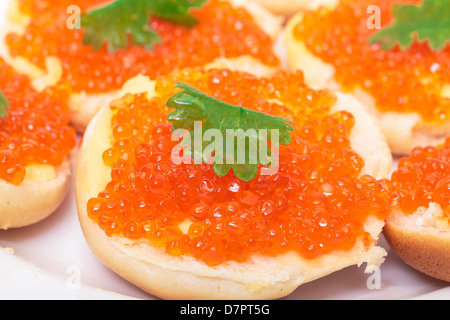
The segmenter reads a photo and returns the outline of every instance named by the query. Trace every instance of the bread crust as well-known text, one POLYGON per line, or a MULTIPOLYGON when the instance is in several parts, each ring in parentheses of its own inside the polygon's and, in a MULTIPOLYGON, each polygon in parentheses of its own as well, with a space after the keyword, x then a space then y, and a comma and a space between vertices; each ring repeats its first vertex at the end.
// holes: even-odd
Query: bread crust
MULTIPOLYGON (((19 34, 23 33, 28 22, 27 16, 18 11, 17 0, 13 0, 11 4, 8 16, 9 21, 0 31, 0 55, 4 57, 6 61, 12 65, 21 72, 26 74, 32 78, 34 83, 39 91, 43 89, 49 84, 57 83, 63 72, 57 73, 58 70, 62 70, 61 63, 57 57, 50 57, 52 62, 50 69, 42 70, 24 58, 12 58, 9 54, 6 45, 3 40, 10 31, 19 34)), ((84 92, 80 92, 72 94, 69 103, 71 114, 71 124, 79 133, 83 133, 92 117, 98 112, 101 107, 108 104, 117 93, 117 91, 95 94, 88 94, 84 92)), ((275 41, 281 30, 283 19, 271 13, 260 6, 256 3, 243 0, 222 0, 231 2, 235 7, 243 7, 253 16, 261 29, 275 41)), ((259 76, 270 76, 279 68, 266 66, 256 59, 250 56, 242 56, 234 59, 229 59, 219 58, 204 67, 207 68, 222 66, 230 61, 234 62, 227 67, 234 66, 259 76)))
POLYGON ((433 277, 450 282, 450 224, 440 205, 436 203, 431 203, 426 207, 421 207, 411 214, 406 214, 400 210, 393 211, 388 218, 383 232, 389 244, 397 255, 407 264, 421 272, 433 277))
MULTIPOLYGON (((401 156, 409 154, 412 149, 417 146, 439 145, 444 142, 446 137, 450 134, 450 121, 440 124, 426 123, 418 113, 382 112, 376 107, 376 103, 373 97, 366 91, 359 87, 348 93, 358 98, 367 108, 367 110, 377 118, 382 130, 386 137, 392 152, 395 155, 401 156)), ((305 75, 305 81, 313 87, 320 88, 328 88, 337 91, 343 91, 340 85, 334 78, 335 70, 334 66, 325 62, 310 52, 303 43, 297 40, 294 36, 293 31, 296 25, 302 22, 303 13, 299 12, 289 20, 284 35, 287 59, 287 63, 290 69, 295 70, 299 69, 303 71, 305 75)), ((332 8, 336 4, 330 1, 328 5, 332 8)))
POLYGON ((388 220, 383 232, 389 244, 398 256, 406 263, 417 270, 432 277, 450 282, 450 236, 447 234, 446 236, 422 231, 413 231, 398 225, 388 220))
MULTIPOLYGON (((302 284, 316 279, 351 265, 367 263, 366 271, 371 272, 384 261, 385 250, 375 245, 385 222, 374 219, 367 222, 366 230, 371 233, 374 239, 373 247, 365 248, 360 241, 350 251, 327 254, 316 260, 305 260, 293 251, 276 257, 253 256, 248 262, 240 263, 230 261, 212 268, 190 256, 174 257, 144 241, 132 241, 118 237, 108 237, 87 215, 86 203, 89 199, 98 195, 108 182, 110 175, 110 168, 103 164, 101 155, 112 143, 110 123, 111 113, 109 107, 105 106, 96 115, 87 128, 78 158, 76 180, 76 199, 80 224, 87 242, 94 253, 107 266, 123 277, 149 293, 165 299, 273 299, 282 297, 290 293, 302 284)), ((384 151, 383 165, 374 165, 369 171, 374 171, 376 175, 387 177, 392 159, 383 137, 381 133, 374 135, 381 140, 376 148, 384 151)), ((132 90, 124 88, 124 92, 135 92, 147 90, 150 97, 154 94, 154 82, 147 80, 147 84, 139 84, 133 79, 129 81, 132 90)), ((364 112, 357 115, 356 122, 371 126, 371 117, 364 112)), ((351 101, 356 109, 361 104, 351 97, 336 105, 335 111, 340 110, 351 101)), ((355 149, 362 145, 366 148, 371 145, 362 139, 357 139, 356 134, 352 140, 355 149)), ((365 150, 361 152, 367 154, 373 154, 365 150)), ((378 127, 373 124, 375 132, 378 127)))
POLYGON ((13 185, 0 179, 0 192, 2 199, 2 203, 0 206, 0 229, 18 228, 34 224, 48 217, 58 208, 65 198, 67 194, 70 184, 71 170, 71 161, 69 156, 59 167, 55 168, 56 174, 52 179, 46 180, 46 179, 37 181, 30 179, 25 179, 19 186, 13 185))

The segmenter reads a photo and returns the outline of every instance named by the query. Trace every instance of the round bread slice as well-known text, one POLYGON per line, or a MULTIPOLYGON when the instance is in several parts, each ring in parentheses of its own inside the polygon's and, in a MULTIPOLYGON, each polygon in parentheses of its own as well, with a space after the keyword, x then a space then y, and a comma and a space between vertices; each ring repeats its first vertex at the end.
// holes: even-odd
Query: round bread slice
MULTIPOLYGON (((2 137, 0 145, 2 151, 10 151, 14 158, 14 165, 18 162, 25 167, 21 169, 20 178, 7 178, 9 174, 14 174, 13 167, 9 167, 6 171, 7 175, 0 179, 0 229, 18 228, 36 223, 46 218, 58 208, 68 193, 74 156, 74 151, 64 150, 64 154, 55 144, 70 144, 72 149, 76 142, 74 134, 62 137, 64 131, 54 132, 56 128, 65 130, 69 129, 67 109, 62 108, 65 102, 52 99, 59 94, 51 91, 39 94, 33 90, 28 78, 19 75, 19 73, 8 65, 0 58, 0 75, 4 95, 11 105, 6 118, 1 120, 0 133, 2 137), (56 153, 59 157, 54 163, 48 155, 56 153), (51 139, 43 140, 41 135, 47 133, 52 134, 51 139), (36 147, 29 150, 31 144, 36 147), (42 153, 47 154, 43 159, 42 153)), ((2 166, 8 165, 8 156, 2 155, 2 166)))
MULTIPOLYGON (((104 264, 126 279, 149 293, 164 299, 274 299, 288 295, 300 285, 349 266, 367 263, 366 272, 373 272, 384 260, 385 250, 376 245, 385 222, 374 218, 368 218, 364 229, 371 234, 373 242, 368 248, 359 240, 350 251, 332 252, 314 260, 307 260, 292 251, 275 257, 254 255, 244 263, 229 261, 213 267, 190 256, 175 257, 167 254, 163 248, 154 247, 148 242, 131 240, 116 236, 109 237, 87 214, 87 202, 105 188, 110 179, 111 168, 105 165, 102 160, 102 152, 111 147, 112 141, 111 119, 112 113, 108 106, 104 106, 96 115, 87 128, 78 157, 76 179, 76 199, 80 223, 87 242, 94 253, 104 264)), ((386 178, 390 171, 392 159, 388 146, 374 119, 366 113, 357 100, 349 96, 339 94, 337 102, 331 111, 347 110, 355 116, 355 125, 351 135, 352 148, 360 154, 366 162, 362 174, 370 174, 378 178, 386 178)), ((147 92, 149 97, 155 96, 154 83, 143 75, 126 82, 121 94, 147 92)))
POLYGON ((405 214, 399 210, 392 213, 387 220, 384 230, 384 234, 391 247, 404 262, 421 272, 435 278, 450 282, 450 224, 449 218, 445 215, 441 206, 436 203, 430 203, 428 207, 422 207, 412 214, 405 214))
POLYGON ((398 168, 393 173, 391 179, 396 192, 399 196, 399 206, 389 215, 384 231, 385 236, 392 249, 410 266, 430 276, 450 282, 450 167, 449 163, 450 147, 450 137, 444 144, 436 147, 415 148, 408 157, 404 157, 399 161, 398 168))
MULTIPOLYGON (((438 124, 425 122, 419 113, 415 112, 404 113, 393 111, 381 111, 377 108, 375 100, 370 93, 369 93, 360 86, 356 88, 351 92, 345 92, 358 98, 377 119, 392 151, 396 155, 407 155, 415 146, 437 145, 444 142, 445 138, 450 134, 450 121, 438 124)), ((335 78, 335 67, 331 64, 327 63, 309 51, 305 44, 298 40, 294 35, 294 30, 296 26, 302 22, 304 12, 299 12, 288 21, 283 37, 286 49, 287 63, 290 69, 294 70, 301 69, 304 73, 306 83, 316 88, 328 88, 339 91, 343 91, 340 85, 335 78)), ((321 4, 324 6, 331 9, 338 5, 338 1, 330 0, 321 4)), ((450 84, 448 90, 444 90, 442 94, 444 98, 450 96, 450 84)), ((312 4, 308 9, 313 10, 318 8, 312 4)))
POLYGON ((32 225, 50 216, 61 204, 67 195, 71 179, 71 160, 72 156, 68 156, 64 162, 58 167, 54 167, 50 165, 30 165, 25 168, 27 172, 24 181, 18 186, 14 185, 0 179, 0 191, 2 202, 0 206, 0 229, 4 229, 17 228, 32 225))
MULTIPOLYGON (((23 34, 29 22, 29 17, 19 11, 18 0, 12 0, 8 12, 8 22, 4 25, 0 31, 0 55, 17 70, 29 76, 33 81, 34 85, 37 90, 42 90, 46 87, 58 83, 61 78, 63 70, 61 62, 57 57, 51 56, 47 57, 46 62, 46 69, 44 70, 35 65, 30 61, 22 57, 11 57, 4 41, 6 35, 12 32, 18 34, 23 34)), ((80 133, 84 132, 89 122, 99 109, 110 102, 116 96, 117 91, 106 92, 93 94, 84 92, 76 92, 71 95, 69 103, 71 111, 71 122, 73 127, 80 133)), ((233 6, 245 8, 254 18, 259 28, 272 38, 275 46, 275 42, 281 30, 283 19, 274 15, 256 3, 243 0, 222 0, 231 2, 233 6)), ((261 76, 268 76, 279 70, 277 67, 268 66, 263 64, 255 58, 249 55, 246 55, 231 59, 219 58, 203 67, 207 68, 220 67, 234 68, 261 76)))

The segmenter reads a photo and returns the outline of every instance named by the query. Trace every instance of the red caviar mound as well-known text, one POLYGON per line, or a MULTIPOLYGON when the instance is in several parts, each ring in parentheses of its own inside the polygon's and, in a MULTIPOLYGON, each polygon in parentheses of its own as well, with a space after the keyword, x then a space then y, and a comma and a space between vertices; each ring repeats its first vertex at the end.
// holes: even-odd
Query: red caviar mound
POLYGON ((301 72, 293 74, 281 73, 271 78, 260 78, 244 73, 213 69, 208 71, 190 70, 160 78, 156 82, 156 96, 148 98, 146 94, 129 94, 111 103, 112 117, 113 146, 102 154, 104 163, 111 167, 111 180, 103 191, 87 202, 88 216, 100 226, 108 236, 118 236, 146 241, 157 247, 163 247, 171 256, 190 255, 210 265, 217 265, 230 260, 245 262, 250 255, 258 253, 273 256, 293 250, 306 259, 312 259, 336 250, 349 250, 359 238, 368 247, 373 239, 364 229, 364 223, 370 214, 384 220, 392 207, 390 182, 365 175, 359 177, 365 161, 350 147, 349 134, 356 119, 348 112, 329 113, 337 98, 326 91, 315 91, 306 86, 301 72), (238 180, 231 170, 225 177, 217 177, 210 164, 174 164, 170 154, 179 141, 172 141, 171 125, 166 119, 170 109, 165 106, 166 100, 178 91, 174 87, 178 81, 183 81, 212 96, 225 102, 292 119, 295 126, 291 144, 279 148, 279 171, 272 175, 258 175, 249 182, 238 180))
POLYGON ((400 209, 407 214, 415 213, 419 207, 427 207, 431 203, 435 203, 439 204, 450 221, 450 137, 446 141, 442 146, 434 147, 418 147, 414 149, 408 157, 404 157, 399 160, 398 168, 393 174, 391 179, 393 184, 399 195, 400 209))
POLYGON ((370 45, 367 40, 378 30, 368 28, 367 23, 370 16, 367 12, 367 8, 372 5, 380 7, 381 24, 382 28, 393 22, 392 9, 393 5, 405 3, 420 4, 420 0, 341 0, 335 8, 331 10, 323 8, 313 11, 305 12, 301 23, 297 25, 294 31, 294 36, 305 44, 308 50, 316 56, 335 67, 335 78, 345 90, 352 90, 359 86, 373 96, 379 109, 383 111, 416 112, 420 114, 425 121, 440 123, 450 120, 450 99, 442 97, 444 86, 450 84, 450 44, 441 51, 435 53, 426 42, 415 42, 409 50, 403 51, 396 47, 388 51, 383 51, 378 44, 370 45))
POLYGON ((67 101, 68 95, 64 87, 51 87, 40 93, 35 91, 27 77, 17 73, 0 58, 0 87, 10 105, 11 109, 7 110, 8 116, 0 119, 0 179, 18 185, 24 180, 26 172, 26 166, 35 163, 56 166, 61 165, 65 158, 75 145, 75 131, 68 125, 69 121, 67 101))
MULTIPOLYGON (((91 46, 83 44, 83 30, 69 29, 67 25, 68 15, 64 14, 73 1, 68 0, 56 1, 44 0, 21 0, 21 10, 32 18, 23 35, 9 34, 6 39, 11 55, 24 57, 44 69, 46 56, 57 56, 63 64, 63 80, 67 80, 75 92, 100 93, 120 89, 124 82, 138 74, 147 75, 153 79, 162 75, 166 75, 176 69, 203 66, 221 57, 233 58, 245 55, 253 56, 269 66, 278 66, 278 58, 271 52, 272 40, 255 23, 251 15, 242 8, 234 8, 230 3, 217 0, 211 0, 200 9, 192 10, 193 15, 200 21, 192 30, 157 18, 151 18, 151 27, 161 36, 161 43, 156 44, 153 51, 148 51, 141 47, 135 46, 109 54, 105 45, 96 52, 91 46)), ((87 12, 92 8, 109 2, 104 0, 85 0, 75 2, 82 12, 87 12)))

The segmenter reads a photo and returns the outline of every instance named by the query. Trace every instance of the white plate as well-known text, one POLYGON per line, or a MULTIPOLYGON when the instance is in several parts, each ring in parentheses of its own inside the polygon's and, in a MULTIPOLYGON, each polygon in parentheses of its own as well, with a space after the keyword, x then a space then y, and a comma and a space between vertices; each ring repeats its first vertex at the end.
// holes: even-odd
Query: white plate
MULTIPOLYGON (((0 299, 135 299, 155 299, 126 281, 105 267, 91 252, 85 241, 78 222, 72 180, 72 185, 69 195, 57 212, 42 222, 26 228, 0 231, 0 247, 13 248, 14 254, 0 249, 0 299)), ((418 272, 404 264, 389 248, 383 238, 380 244, 388 250, 388 255, 378 274, 363 274, 363 267, 350 267, 300 287, 284 299, 450 299, 450 289, 448 283, 431 278, 418 272)), ((0 27, 4 21, 8 1, 0 0, 0 27)))

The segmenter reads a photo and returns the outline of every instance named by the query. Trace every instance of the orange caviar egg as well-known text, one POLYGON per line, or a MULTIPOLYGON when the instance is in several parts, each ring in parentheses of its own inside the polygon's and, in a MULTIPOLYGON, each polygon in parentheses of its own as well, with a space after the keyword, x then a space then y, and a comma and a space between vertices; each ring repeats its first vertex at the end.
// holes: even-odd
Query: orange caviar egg
POLYGON ((434 202, 440 205, 446 215, 450 218, 450 136, 443 145, 438 147, 417 147, 413 149, 408 157, 404 157, 399 160, 398 168, 393 174, 391 179, 398 194, 398 201, 403 212, 408 213, 413 213, 420 207, 428 207, 429 204, 434 202))
POLYGON ((44 164, 49 164, 53 166, 59 166, 75 145, 75 132, 69 125, 69 121, 67 101, 67 93, 63 87, 54 87, 48 88, 41 93, 36 92, 31 85, 30 80, 25 76, 18 74, 0 58, 0 89, 4 94, 9 103, 11 108, 7 110, 8 116, 0 119, 0 179, 18 185, 24 180, 26 172, 26 166, 33 163, 44 164))
MULTIPOLYGON (((70 0, 55 1, 45 0, 23 0, 22 5, 25 12, 31 12, 31 20, 23 35, 10 34, 5 38, 12 56, 23 56, 40 67, 44 67, 46 56, 56 56, 61 60, 63 69, 63 80, 67 80, 75 92, 85 91, 91 93, 105 92, 120 89, 124 82, 138 74, 148 75, 153 79, 161 75, 165 75, 176 69, 203 66, 221 57, 232 58, 247 55, 254 57, 270 66, 278 65, 278 58, 271 52, 272 40, 255 23, 251 15, 245 9, 232 7, 230 3, 217 0, 210 0, 200 9, 191 10, 200 23, 191 29, 152 17, 151 26, 161 37, 161 43, 156 44, 152 51, 148 51, 141 47, 135 46, 109 54, 105 45, 96 52, 91 46, 82 44, 84 30, 68 29, 67 22, 69 15, 65 14, 68 7, 74 3, 70 0)), ((82 12, 88 12, 91 8, 108 3, 106 0, 85 0, 75 2, 82 12)))
POLYGON ((349 250, 359 238, 367 245, 371 243, 370 235, 364 231, 363 225, 369 214, 384 219, 391 208, 389 204, 390 185, 388 181, 376 179, 370 176, 359 177, 365 161, 350 147, 349 134, 354 124, 354 117, 346 112, 329 113, 336 98, 326 91, 316 91, 305 86, 302 72, 291 74, 281 73, 271 78, 260 78, 244 73, 215 69, 211 70, 188 70, 160 78, 156 82, 157 95, 149 100, 146 94, 129 94, 112 102, 114 143, 103 155, 104 162, 112 168, 111 180, 98 196, 89 200, 87 205, 88 215, 110 236, 117 235, 135 239, 142 239, 174 256, 190 255, 210 265, 217 265, 227 261, 246 261, 250 255, 258 253, 273 256, 293 249, 306 259, 313 259, 335 250, 349 250), (210 164, 195 165, 186 163, 176 164, 172 161, 171 153, 179 141, 172 141, 172 124, 165 119, 171 110, 164 104, 178 89, 173 88, 178 81, 183 81, 212 96, 225 102, 292 119, 295 126, 291 144, 280 146, 278 173, 270 175, 258 175, 249 182, 238 180, 232 171, 222 178, 214 173, 210 164))
POLYGON ((360 87, 370 93, 374 98, 379 109, 383 111, 418 112, 426 122, 442 122, 450 120, 450 99, 444 97, 442 93, 446 86, 450 85, 450 45, 441 51, 435 53, 426 42, 415 42, 409 50, 403 51, 397 47, 387 51, 383 51, 378 44, 370 45, 367 40, 378 30, 369 28, 367 22, 371 14, 367 14, 367 8, 372 5, 380 7, 381 28, 393 22, 392 7, 396 4, 421 4, 420 0, 341 0, 335 9, 331 10, 323 8, 305 13, 302 23, 296 26, 294 34, 297 39, 304 42, 309 51, 320 58, 325 62, 333 65, 336 71, 335 77, 345 90, 351 90, 360 87))

